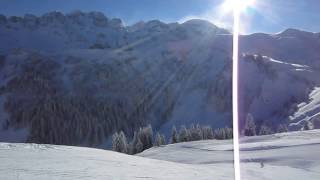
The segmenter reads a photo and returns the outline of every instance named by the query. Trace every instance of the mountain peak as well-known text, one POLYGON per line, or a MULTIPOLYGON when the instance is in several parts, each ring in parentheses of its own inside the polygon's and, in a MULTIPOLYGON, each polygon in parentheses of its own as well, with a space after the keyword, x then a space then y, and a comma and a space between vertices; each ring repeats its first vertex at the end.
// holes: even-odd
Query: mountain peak
POLYGON ((195 25, 206 26, 208 26, 214 28, 218 28, 217 26, 206 20, 200 19, 191 19, 181 24, 195 25))
POLYGON ((212 23, 206 20, 200 19, 192 19, 187 21, 183 23, 182 24, 182 25, 187 27, 196 29, 201 31, 205 31, 209 32, 210 31, 214 31, 219 34, 229 34, 231 33, 222 28, 220 28, 212 23))
POLYGON ((314 35, 314 33, 300 30, 299 29, 289 28, 285 30, 282 32, 278 34, 281 36, 287 36, 291 37, 292 35, 292 37, 303 36, 310 36, 314 35))

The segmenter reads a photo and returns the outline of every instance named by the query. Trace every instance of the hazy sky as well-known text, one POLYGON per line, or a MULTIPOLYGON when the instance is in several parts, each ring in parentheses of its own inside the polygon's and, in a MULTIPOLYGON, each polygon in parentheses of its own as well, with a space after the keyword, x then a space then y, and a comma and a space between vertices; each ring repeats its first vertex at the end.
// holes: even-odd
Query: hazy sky
MULTIPOLYGON (((11 15, 22 15, 29 13, 40 15, 46 12, 55 10, 67 13, 74 10, 93 11, 100 11, 105 13, 109 17, 119 17, 127 24, 131 24, 138 21, 145 20, 158 19, 167 22, 181 22, 193 18, 200 18, 208 20, 216 24, 230 29, 232 24, 232 14, 221 9, 221 4, 223 4, 223 0, 0 0, 0 14, 11 15)), ((297 28, 309 31, 320 32, 320 0, 256 0, 255 6, 243 12, 241 29, 243 33, 262 32, 267 32, 272 33, 281 31, 287 28, 297 28)))

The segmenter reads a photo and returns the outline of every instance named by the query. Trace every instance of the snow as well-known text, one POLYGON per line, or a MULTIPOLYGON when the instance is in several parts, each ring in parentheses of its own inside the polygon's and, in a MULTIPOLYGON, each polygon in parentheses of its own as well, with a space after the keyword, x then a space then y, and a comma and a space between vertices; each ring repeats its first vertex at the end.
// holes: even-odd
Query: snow
MULTIPOLYGON (((255 137, 242 137, 240 140, 240 154, 242 174, 242 179, 303 179, 318 179, 320 176, 320 160, 318 153, 320 146, 320 130, 313 130, 311 131, 302 131, 255 137), (262 169, 260 162, 263 162, 264 166, 262 169)), ((165 146, 158 148, 153 148, 142 152, 139 156, 190 164, 200 164, 213 165, 219 167, 225 167, 224 171, 231 172, 233 167, 232 165, 233 161, 232 140, 209 140, 204 141, 181 143, 165 146)), ((228 179, 232 179, 231 175, 228 179)))
MULTIPOLYGON (((268 59, 272 62, 273 62, 281 64, 289 65, 299 68, 308 68, 309 66, 297 64, 291 63, 287 63, 283 61, 276 60, 271 58, 268 59)), ((269 58, 265 56, 264 56, 264 58, 269 58)))
POLYGON ((287 121, 291 115, 295 114, 297 104, 308 101, 308 94, 313 85, 311 84, 319 84, 318 80, 314 77, 319 77, 319 72, 312 67, 302 64, 290 63, 282 59, 277 59, 264 56, 260 60, 257 55, 253 55, 256 59, 252 59, 244 57, 242 62, 241 60, 239 64, 240 80, 239 79, 240 87, 240 105, 242 109, 240 115, 241 125, 244 125, 243 121, 248 113, 252 114, 255 120, 268 124, 272 122, 277 125, 288 122, 292 123, 295 121, 287 121))
POLYGON ((96 149, 64 146, 50 145, 24 144, 16 144, 0 143, 0 156, 1 160, 0 167, 0 179, 33 179, 108 179, 126 180, 137 179, 175 179, 179 180, 190 179, 207 179, 216 175, 223 176, 222 166, 218 172, 212 171, 212 166, 198 165, 192 165, 177 163, 127 155, 109 151, 96 149))
MULTIPOLYGON (((141 179, 179 179, 216 179, 225 180, 233 179, 233 171, 232 140, 206 140, 173 144, 149 149, 135 156, 122 154, 115 152, 91 148, 38 144, 0 143, 0 179, 70 179, 118 179, 122 180, 141 179)), ((267 180, 276 179, 291 180, 302 179, 315 180, 320 177, 320 158, 317 153, 320 147, 320 130, 311 130, 278 134, 272 135, 241 138, 241 156, 242 179, 251 180, 259 179, 267 180), (260 167, 262 161, 264 166, 260 167)))
POLYGON ((320 108, 320 87, 315 87, 313 91, 310 93, 309 98, 309 102, 303 102, 298 105, 298 109, 293 116, 290 117, 291 122, 292 126, 299 126, 299 124, 301 128, 305 122, 310 121, 314 118, 317 118, 320 114, 319 112, 320 108))

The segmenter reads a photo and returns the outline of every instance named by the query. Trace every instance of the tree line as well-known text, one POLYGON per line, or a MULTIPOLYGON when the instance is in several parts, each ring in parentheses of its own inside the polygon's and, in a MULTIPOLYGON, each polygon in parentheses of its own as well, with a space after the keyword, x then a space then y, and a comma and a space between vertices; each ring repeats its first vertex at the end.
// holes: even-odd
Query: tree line
POLYGON ((275 128, 271 127, 266 124, 262 124, 259 126, 257 126, 255 121, 252 115, 249 113, 246 117, 245 126, 241 134, 245 136, 250 136, 263 135, 267 135, 277 133, 289 132, 288 127, 286 124, 280 124, 275 128))
POLYGON ((168 144, 172 144, 182 142, 195 141, 199 140, 218 139, 220 140, 225 139, 231 139, 233 136, 232 132, 232 128, 224 127, 226 128, 219 128, 214 130, 209 126, 200 126, 199 124, 195 125, 192 124, 189 128, 183 125, 179 128, 179 132, 174 125, 172 128, 170 137, 166 138, 165 135, 158 132, 154 135, 151 125, 141 128, 137 131, 135 131, 130 143, 126 134, 122 131, 114 133, 112 137, 112 149, 115 151, 128 154, 136 154, 155 146, 159 146, 168 144))
MULTIPOLYGON (((183 142, 203 140, 216 139, 218 140, 231 139, 233 138, 233 132, 232 128, 224 127, 226 128, 219 128, 214 130, 209 126, 200 126, 199 124, 195 125, 191 124, 189 128, 184 125, 180 126, 179 132, 174 125, 172 128, 170 136, 166 139, 165 135, 158 132, 154 134, 151 125, 146 126, 141 128, 137 131, 135 131, 133 137, 129 137, 122 131, 114 133, 112 137, 112 149, 115 151, 128 154, 136 154, 141 152, 152 147, 183 142)), ((245 123, 245 127, 241 131, 241 135, 246 136, 268 135, 270 134, 288 132, 288 126, 285 124, 280 124, 275 128, 271 127, 266 124, 262 124, 259 126, 257 126, 252 115, 248 113, 245 123)), ((312 129, 311 125, 307 123, 303 129, 306 130, 312 129)))

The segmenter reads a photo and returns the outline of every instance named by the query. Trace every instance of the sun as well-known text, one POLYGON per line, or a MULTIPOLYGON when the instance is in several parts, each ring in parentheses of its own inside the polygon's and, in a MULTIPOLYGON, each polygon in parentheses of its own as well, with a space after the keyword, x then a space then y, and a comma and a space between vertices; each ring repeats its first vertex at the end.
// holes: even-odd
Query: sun
POLYGON ((222 3, 222 8, 223 8, 225 12, 229 12, 234 10, 236 9, 240 11, 238 12, 243 12, 247 10, 249 8, 254 6, 255 4, 255 0, 225 0, 223 4, 222 3))

